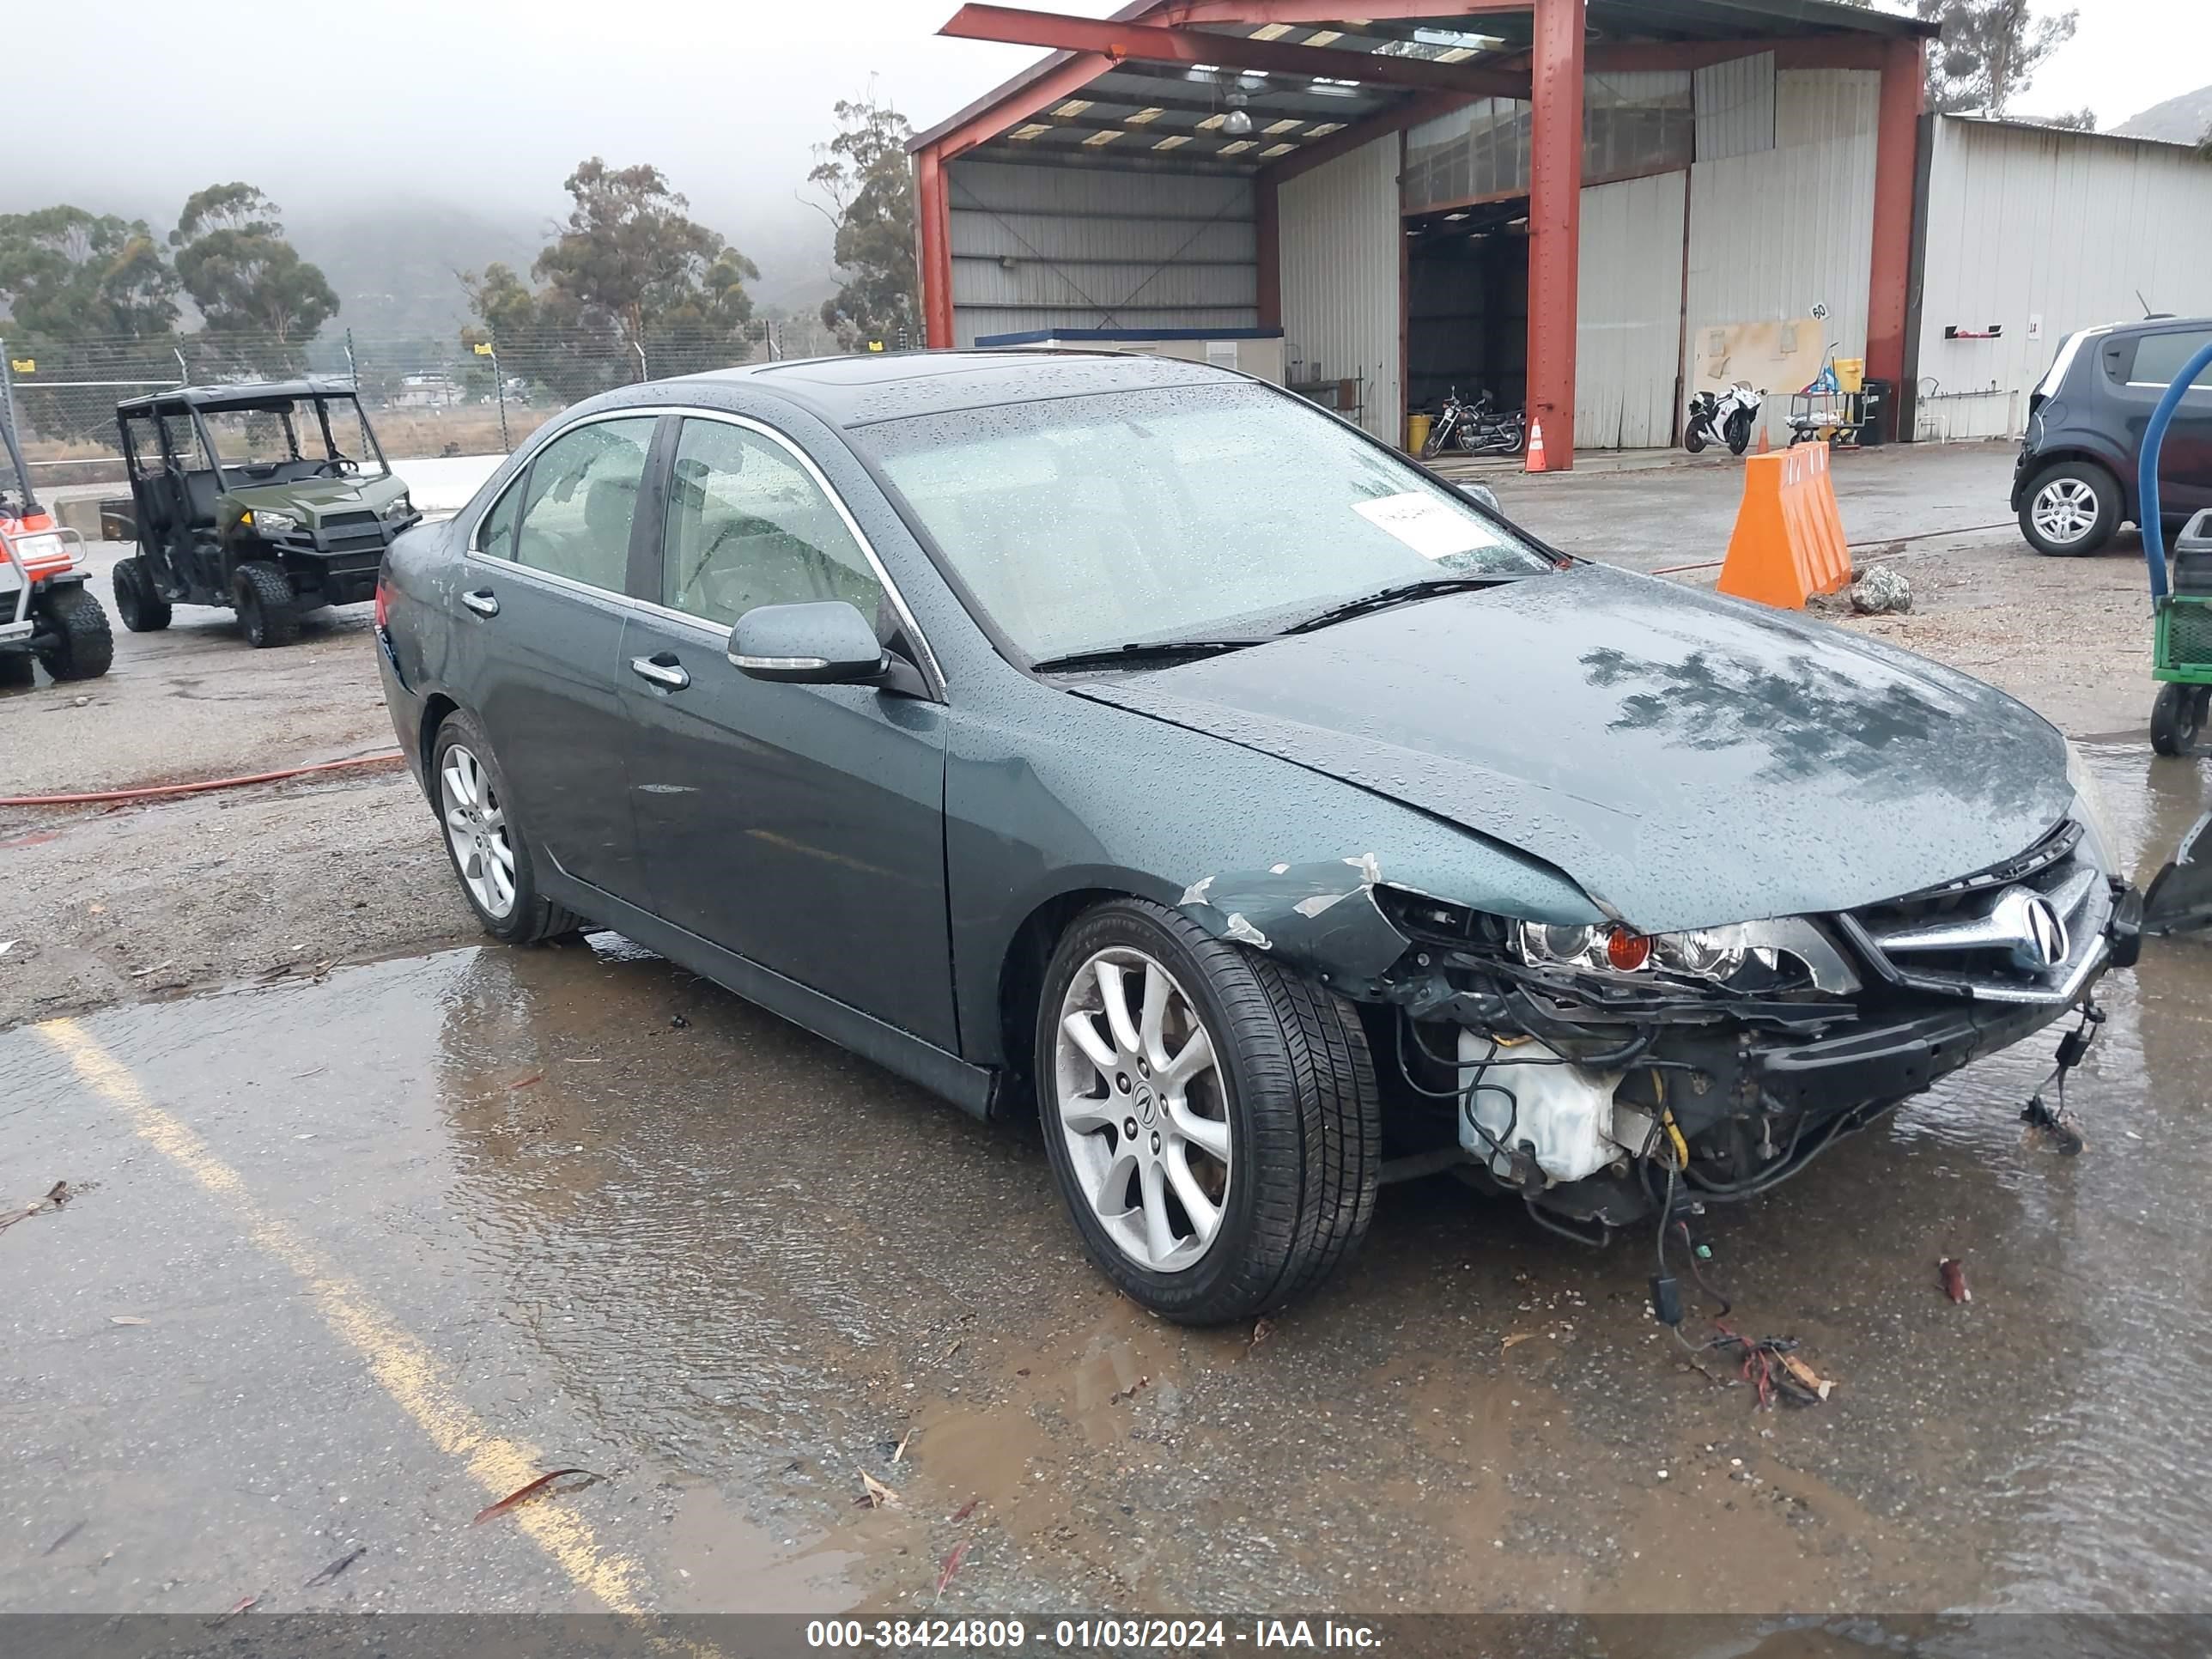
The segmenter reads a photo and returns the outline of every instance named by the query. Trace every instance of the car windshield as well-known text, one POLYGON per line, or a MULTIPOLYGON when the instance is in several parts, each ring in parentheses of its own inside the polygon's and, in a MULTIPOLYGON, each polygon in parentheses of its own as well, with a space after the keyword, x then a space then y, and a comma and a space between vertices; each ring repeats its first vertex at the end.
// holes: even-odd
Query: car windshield
POLYGON ((1448 487, 1299 400, 1261 386, 1241 382, 1079 396, 890 421, 860 428, 855 435, 878 461, 990 620, 1033 661, 1116 648, 1125 644, 1273 634, 1350 600, 1424 580, 1521 577, 1553 570, 1555 563, 1448 487))
POLYGON ((220 465, 244 482, 286 481, 312 477, 379 477, 388 470, 370 434, 366 419, 353 398, 283 399, 246 407, 204 409, 201 412, 220 465))

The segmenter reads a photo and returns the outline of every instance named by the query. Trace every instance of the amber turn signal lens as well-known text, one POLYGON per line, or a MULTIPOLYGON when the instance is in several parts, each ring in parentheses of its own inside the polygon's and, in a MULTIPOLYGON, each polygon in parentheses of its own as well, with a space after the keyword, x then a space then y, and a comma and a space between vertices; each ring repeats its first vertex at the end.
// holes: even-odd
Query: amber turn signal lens
POLYGON ((1608 934, 1606 945, 1607 960, 1612 968, 1620 972, 1632 972, 1643 969, 1650 959, 1651 949, 1650 939, 1645 936, 1616 927, 1608 934))

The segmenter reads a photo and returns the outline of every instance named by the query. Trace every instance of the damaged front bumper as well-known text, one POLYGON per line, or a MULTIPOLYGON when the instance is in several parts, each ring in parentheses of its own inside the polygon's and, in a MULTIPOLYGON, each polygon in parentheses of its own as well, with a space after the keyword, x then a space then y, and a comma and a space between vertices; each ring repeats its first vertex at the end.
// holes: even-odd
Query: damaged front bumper
MULTIPOLYGON (((2014 860, 1921 895, 1796 922, 1850 963, 1846 995, 1826 961, 1791 980, 1785 967, 1747 989, 1691 982, 1677 974, 1592 975, 1515 960, 1509 922, 1387 884, 1372 854, 1207 878, 1183 894, 1183 910, 1218 936, 1247 945, 1367 1006, 1371 1049, 1395 1110, 1429 1124, 1437 1149, 1415 1161, 1432 1170, 1458 1145, 1463 1171, 1553 1213, 1610 1228, 1645 1217, 1675 1179, 1694 1197, 1740 1198, 1771 1188, 1832 1144, 1974 1060, 2019 1042, 2087 1003, 2105 972, 2134 964, 2142 927, 2141 896, 2106 872, 2095 836, 2071 821, 2014 860)), ((1761 958, 1805 967, 1805 951, 1761 958)))

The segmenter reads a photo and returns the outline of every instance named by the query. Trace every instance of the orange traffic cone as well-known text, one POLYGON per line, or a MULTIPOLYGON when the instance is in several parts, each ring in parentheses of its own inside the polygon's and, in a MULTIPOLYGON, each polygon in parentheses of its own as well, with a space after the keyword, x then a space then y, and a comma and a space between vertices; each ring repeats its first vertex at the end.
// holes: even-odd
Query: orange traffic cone
POLYGON ((1544 440, 1540 420, 1531 422, 1524 467, 1524 471, 1530 472, 1540 472, 1547 470, 1544 440))
POLYGON ((1757 453, 1763 455, 1771 453, 1771 438, 1765 425, 1762 422, 1759 432, 1757 453))

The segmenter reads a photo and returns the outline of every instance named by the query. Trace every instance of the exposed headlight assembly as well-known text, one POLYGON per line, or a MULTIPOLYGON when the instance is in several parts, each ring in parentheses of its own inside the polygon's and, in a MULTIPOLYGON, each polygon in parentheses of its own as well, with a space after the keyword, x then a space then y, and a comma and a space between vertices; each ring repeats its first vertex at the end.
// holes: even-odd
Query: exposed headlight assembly
POLYGON ((265 534, 284 533, 298 530, 301 520, 292 514, 273 509, 248 509, 242 516, 242 521, 248 527, 265 534))
POLYGON ((386 520, 399 520, 411 516, 413 513, 410 495, 404 494, 384 511, 386 520))
POLYGON ((1837 947, 1812 922, 1797 917, 1647 936, 1620 925, 1578 927, 1519 922, 1510 934, 1513 953, 1528 965, 1631 977, 1659 971, 1725 986, 1751 968, 1810 980, 1815 988, 1835 994, 1850 994, 1862 988, 1859 980, 1837 947))

